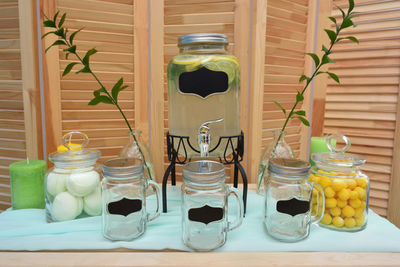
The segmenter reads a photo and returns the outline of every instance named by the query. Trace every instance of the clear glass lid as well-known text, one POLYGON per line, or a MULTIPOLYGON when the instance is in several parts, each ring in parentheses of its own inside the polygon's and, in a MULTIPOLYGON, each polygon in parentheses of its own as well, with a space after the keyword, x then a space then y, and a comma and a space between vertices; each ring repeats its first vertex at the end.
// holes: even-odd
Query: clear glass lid
POLYGON ((342 134, 331 134, 326 139, 326 143, 331 152, 325 153, 316 153, 311 155, 312 160, 318 165, 332 168, 339 167, 356 167, 361 166, 365 164, 366 160, 358 155, 350 153, 346 153, 349 149, 351 145, 350 139, 342 134), (341 138, 345 141, 345 146, 341 149, 336 148, 331 145, 332 144, 331 140, 336 137, 341 138))
POLYGON ((63 145, 68 150, 60 152, 56 152, 49 154, 49 160, 55 164, 61 167, 75 167, 90 166, 94 165, 101 154, 100 151, 86 148, 89 143, 89 139, 87 135, 83 133, 79 132, 70 132, 63 136, 63 145), (82 143, 78 143, 80 140, 82 143))

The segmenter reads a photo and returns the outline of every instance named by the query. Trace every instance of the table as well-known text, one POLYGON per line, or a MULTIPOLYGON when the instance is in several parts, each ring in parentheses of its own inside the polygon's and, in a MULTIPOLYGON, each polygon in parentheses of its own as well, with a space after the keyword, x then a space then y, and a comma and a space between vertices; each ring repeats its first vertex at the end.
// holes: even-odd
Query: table
MULTIPOLYGON (((0 252, 0 266, 43 265, 43 258, 47 264, 65 266, 127 266, 153 266, 159 264, 168 266, 202 266, 206 265, 219 266, 282 266, 341 266, 345 265, 382 266, 400 266, 400 230, 384 219, 372 212, 369 224, 364 231, 356 233, 344 233, 336 232, 314 226, 309 239, 296 243, 282 243, 271 239, 262 232, 262 211, 254 209, 254 205, 262 205, 262 198, 251 191, 249 195, 249 211, 242 226, 237 230, 229 233, 227 243, 215 252, 209 253, 197 253, 177 252, 186 249, 180 242, 180 228, 178 200, 172 196, 178 197, 177 188, 171 188, 169 193, 172 203, 170 212, 161 216, 153 225, 149 224, 147 231, 143 237, 136 241, 119 243, 102 240, 99 226, 93 227, 94 231, 90 233, 83 227, 79 235, 85 240, 80 240, 65 247, 66 251, 60 251, 60 246, 64 245, 71 233, 38 236, 36 240, 42 240, 42 246, 35 249, 43 249, 47 252, 0 252), (172 218, 177 219, 178 226, 168 228, 171 236, 160 236, 157 240, 159 252, 152 250, 148 245, 153 237, 154 233, 161 234, 165 231, 158 231, 164 221, 172 218), (322 237, 330 238, 339 235, 344 246, 342 251, 337 247, 329 247, 323 242, 322 237), (84 243, 92 238, 100 242, 95 246, 91 248, 84 243), (166 237, 175 238, 174 244, 162 247, 166 237), (369 240, 359 243, 366 237, 371 236, 371 231, 376 232, 375 240, 369 240), (263 242, 245 247, 239 245, 245 243, 256 242, 256 238, 263 242), (380 230, 375 227, 382 223, 386 225, 380 230), (307 252, 320 250, 324 252, 307 252), (252 232, 251 228, 258 228, 252 232), (361 252, 365 250, 370 252, 361 252), (284 253, 280 251, 289 251, 284 253)), ((19 229, 1 229, 4 216, 0 214, 0 250, 23 250, 32 249, 26 241, 33 239, 17 236, 19 229), (4 240, 5 233, 10 236, 4 240), (15 241, 20 243, 10 244, 15 241)), ((57 231, 57 223, 47 226, 52 231, 57 231)), ((87 221, 101 219, 93 217, 84 219, 87 221)))

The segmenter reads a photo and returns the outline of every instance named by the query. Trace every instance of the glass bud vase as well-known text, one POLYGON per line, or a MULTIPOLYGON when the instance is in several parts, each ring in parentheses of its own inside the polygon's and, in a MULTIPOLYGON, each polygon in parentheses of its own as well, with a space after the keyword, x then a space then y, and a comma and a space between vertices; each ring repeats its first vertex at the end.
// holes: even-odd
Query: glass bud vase
POLYGON ((290 158, 295 159, 295 155, 293 151, 290 146, 286 143, 285 138, 286 132, 283 132, 279 141, 277 145, 277 139, 278 141, 281 131, 277 130, 273 132, 274 138, 262 151, 259 164, 258 178, 257 187, 257 193, 260 195, 264 195, 264 179, 268 172, 268 164, 270 158, 290 158))
POLYGON ((149 149, 142 139, 141 136, 142 131, 138 130, 130 132, 130 142, 120 151, 119 157, 124 158, 135 158, 144 161, 144 174, 145 178, 152 180, 156 180, 155 177, 155 172, 154 168, 153 159, 149 149), (143 158, 144 155, 144 160, 143 158))

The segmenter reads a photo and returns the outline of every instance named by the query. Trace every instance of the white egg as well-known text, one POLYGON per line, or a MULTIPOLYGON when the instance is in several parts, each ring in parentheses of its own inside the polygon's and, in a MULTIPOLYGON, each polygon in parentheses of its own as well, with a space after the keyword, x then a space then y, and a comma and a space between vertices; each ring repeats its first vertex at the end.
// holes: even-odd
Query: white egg
POLYGON ((84 210, 88 215, 93 216, 101 215, 102 211, 102 203, 101 186, 98 186, 92 193, 88 195, 83 198, 84 206, 84 210))
POLYGON ((70 192, 62 192, 57 195, 54 200, 52 204, 52 208, 51 212, 52 216, 55 221, 63 221, 75 219, 78 214, 80 204, 79 202, 82 202, 82 199, 77 198, 69 193, 70 192))
POLYGON ((82 197, 87 195, 94 191, 99 183, 100 179, 100 178, 99 174, 95 171, 89 171, 85 172, 81 172, 73 173, 67 178, 66 182, 66 186, 69 192, 75 196, 82 197))
POLYGON ((47 188, 47 192, 51 194, 52 196, 56 196, 59 193, 64 192, 67 190, 66 187, 66 180, 69 175, 67 174, 61 174, 57 172, 53 171, 48 174, 46 182, 47 188))

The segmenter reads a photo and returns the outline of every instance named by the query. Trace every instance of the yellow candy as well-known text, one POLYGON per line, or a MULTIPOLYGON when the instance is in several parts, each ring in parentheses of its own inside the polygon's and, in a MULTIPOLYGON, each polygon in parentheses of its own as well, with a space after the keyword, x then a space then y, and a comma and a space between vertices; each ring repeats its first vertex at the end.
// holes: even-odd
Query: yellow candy
POLYGON ((355 219, 357 227, 358 226, 363 226, 363 225, 365 221, 365 216, 363 215, 355 219))
POLYGON ((319 182, 320 185, 324 188, 325 188, 331 185, 331 179, 327 177, 322 177, 319 182))
POLYGON ((329 214, 325 213, 322 218, 321 221, 321 223, 327 225, 331 224, 332 220, 332 218, 329 214))
POLYGON ((357 218, 358 218, 364 215, 363 212, 364 214, 364 209, 358 208, 356 208, 355 211, 354 217, 357 218))
POLYGON ((348 179, 347 182, 348 188, 352 189, 356 188, 357 184, 358 183, 354 180, 356 179, 348 179))
POLYGON ((358 192, 359 195, 361 200, 367 199, 366 198, 366 190, 360 187, 357 187, 353 190, 357 192, 358 192))
POLYGON ((360 208, 364 210, 366 209, 366 202, 364 201, 362 201, 360 208))
POLYGON ((334 207, 336 208, 331 208, 330 211, 330 213, 333 217, 340 216, 341 212, 341 209, 338 207, 334 207))
POLYGON ((343 208, 347 205, 347 201, 345 200, 337 199, 337 207, 342 208, 343 208))
POLYGON ((356 220, 353 218, 345 218, 344 223, 344 225, 348 228, 353 228, 356 224, 356 220))
POLYGON ((350 199, 356 199, 360 198, 360 196, 358 192, 356 191, 350 191, 350 199))
POLYGON ((346 201, 347 200, 350 198, 350 190, 346 189, 342 189, 338 194, 339 199, 346 201))
POLYGON ((325 196, 327 198, 331 198, 335 196, 335 191, 331 188, 333 187, 328 187, 330 186, 326 187, 324 190, 325 196))
POLYGON ((351 199, 349 202, 350 206, 354 208, 359 208, 361 205, 361 200, 359 199, 351 199))
POLYGON ((354 179, 356 180, 358 186, 362 188, 366 188, 368 186, 368 182, 366 178, 358 178, 354 179))
POLYGON ((332 220, 332 224, 337 227, 341 227, 344 225, 344 221, 343 218, 339 217, 334 217, 332 220))
POLYGON ((344 181, 339 179, 335 179, 332 183, 332 188, 337 192, 338 192, 347 187, 347 185, 344 181))
POLYGON ((325 207, 328 208, 332 208, 336 207, 337 204, 337 200, 333 198, 327 198, 325 201, 325 207))
POLYGON ((355 211, 353 207, 347 205, 347 206, 342 209, 342 215, 345 217, 353 217, 355 213, 355 211))

